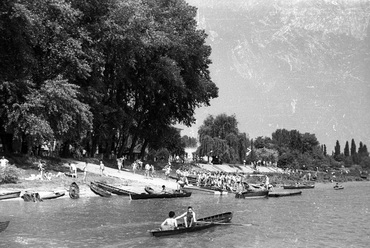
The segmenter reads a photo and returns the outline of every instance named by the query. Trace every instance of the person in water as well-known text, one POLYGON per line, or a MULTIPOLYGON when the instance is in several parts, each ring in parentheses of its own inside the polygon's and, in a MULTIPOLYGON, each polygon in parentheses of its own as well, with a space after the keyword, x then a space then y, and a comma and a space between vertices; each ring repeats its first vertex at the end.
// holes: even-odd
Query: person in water
POLYGON ((175 218, 178 219, 184 217, 184 222, 186 227, 189 228, 187 227, 192 227, 196 221, 196 217, 195 212, 194 212, 192 207, 190 206, 189 205, 187 212, 186 212, 183 214, 175 218))
POLYGON ((166 219, 161 225, 161 230, 173 230, 177 228, 177 219, 175 217, 175 213, 174 211, 170 211, 169 214, 169 218, 166 219))

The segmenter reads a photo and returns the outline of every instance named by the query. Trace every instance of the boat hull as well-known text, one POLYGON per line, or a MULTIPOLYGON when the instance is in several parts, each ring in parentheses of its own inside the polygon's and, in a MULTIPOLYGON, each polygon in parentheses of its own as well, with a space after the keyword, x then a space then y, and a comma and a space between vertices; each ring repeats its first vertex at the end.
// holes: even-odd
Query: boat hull
POLYGON ((247 190, 247 191, 240 192, 235 194, 235 198, 249 199, 253 199, 264 198, 268 197, 268 195, 269 191, 267 190, 251 191, 247 190))
POLYGON ((215 190, 207 188, 200 187, 196 186, 185 186, 184 189, 185 190, 189 192, 195 193, 210 194, 221 195, 225 195, 229 193, 226 191, 215 190))
POLYGON ((158 230, 160 229, 150 231, 153 236, 157 237, 175 235, 186 233, 199 231, 210 228, 217 225, 230 222, 233 216, 233 212, 226 212, 224 213, 207 217, 198 219, 194 226, 187 228, 182 224, 178 225, 178 228, 174 230, 158 230))
POLYGON ((312 189, 316 186, 312 185, 284 185, 283 188, 286 189, 312 189))
POLYGON ((149 199, 167 198, 173 198, 186 197, 190 197, 192 193, 190 192, 185 192, 181 193, 172 193, 154 194, 149 194, 145 193, 139 194, 130 194, 130 196, 132 200, 149 199))
POLYGON ((294 191, 296 192, 288 191, 283 191, 279 192, 269 192, 268 195, 270 197, 283 197, 288 196, 301 195, 302 193, 302 191, 294 191))
POLYGON ((111 193, 99 187, 98 185, 93 182, 91 182, 89 186, 90 186, 91 191, 98 195, 102 197, 110 197, 111 195, 111 193))
POLYGON ((6 192, 0 193, 0 200, 10 199, 14 198, 18 198, 20 196, 21 192, 22 191, 16 191, 12 192, 6 192))
POLYGON ((136 194, 136 193, 119 188, 111 185, 100 182, 95 182, 96 185, 101 188, 113 194, 125 196, 129 196, 131 194, 136 194))

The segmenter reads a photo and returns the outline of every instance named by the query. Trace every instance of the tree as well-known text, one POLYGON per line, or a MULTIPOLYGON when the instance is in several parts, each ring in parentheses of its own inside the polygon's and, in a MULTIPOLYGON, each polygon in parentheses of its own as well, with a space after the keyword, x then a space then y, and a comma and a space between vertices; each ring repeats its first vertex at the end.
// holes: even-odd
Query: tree
POLYGON ((347 157, 349 156, 349 144, 347 140, 345 145, 344 152, 344 156, 347 157))
POLYGON ((351 144, 351 155, 352 157, 355 156, 356 152, 356 145, 354 139, 352 139, 351 144))
POLYGON ((334 148, 334 156, 337 157, 341 154, 340 145, 338 140, 337 139, 336 144, 334 148))
POLYGON ((182 139, 182 141, 185 145, 185 147, 197 147, 197 143, 198 143, 196 138, 187 136, 188 135, 184 135, 181 139, 182 139))
POLYGON ((204 155, 208 156, 209 152, 212 151, 212 156, 222 161, 235 163, 237 162, 241 163, 245 158, 247 150, 248 144, 248 139, 246 133, 239 133, 237 125, 238 124, 235 115, 229 116, 225 114, 221 114, 215 117, 211 115, 204 120, 203 125, 199 127, 198 133, 200 141, 199 155, 204 157, 204 155))

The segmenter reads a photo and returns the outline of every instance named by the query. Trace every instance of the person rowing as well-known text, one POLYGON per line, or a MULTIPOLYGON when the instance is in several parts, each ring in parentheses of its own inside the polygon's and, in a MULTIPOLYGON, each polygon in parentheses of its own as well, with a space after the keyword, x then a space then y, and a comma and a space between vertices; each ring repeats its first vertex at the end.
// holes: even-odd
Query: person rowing
POLYGON ((175 218, 175 219, 179 219, 183 217, 184 217, 184 221, 185 225, 186 228, 191 227, 196 223, 196 215, 191 206, 189 206, 187 212, 175 218))

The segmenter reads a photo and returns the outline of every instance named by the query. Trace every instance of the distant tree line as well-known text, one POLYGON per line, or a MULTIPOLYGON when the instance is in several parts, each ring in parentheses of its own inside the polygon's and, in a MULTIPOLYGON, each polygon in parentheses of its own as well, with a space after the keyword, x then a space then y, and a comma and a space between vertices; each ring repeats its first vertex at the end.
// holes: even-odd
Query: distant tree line
POLYGON ((215 117, 208 115, 198 132, 200 145, 197 151, 198 156, 202 156, 211 157, 222 162, 233 163, 257 163, 266 164, 275 163, 279 167, 283 168, 309 170, 325 170, 331 168, 338 169, 343 166, 348 167, 356 164, 361 166, 364 169, 370 169, 370 159, 366 144, 360 143, 358 150, 353 138, 349 148, 348 140, 342 154, 339 141, 337 141, 332 155, 327 155, 327 149, 325 144, 321 145, 314 134, 308 133, 301 133, 297 130, 278 129, 272 133, 271 138, 260 136, 254 139, 249 139, 248 135, 244 133, 239 133, 237 126, 238 123, 235 116, 228 116, 225 114, 221 114, 215 117))
POLYGON ((97 0, 93 1, 77 0, 72 1, 62 0, 7 0, 0 2, 0 138, 5 152, 14 152, 15 143, 19 145, 16 151, 26 154, 38 151, 43 144, 57 141, 61 156, 71 156, 71 146, 76 153, 84 148, 90 157, 96 153, 121 155, 126 152, 132 154, 135 148, 140 147, 142 155, 147 149, 157 150, 166 149, 169 153, 182 154, 184 146, 178 130, 171 126, 177 123, 189 125, 195 122, 194 111, 197 107, 209 105, 210 99, 218 97, 218 87, 211 81, 209 70, 211 47, 205 44, 206 33, 196 27, 196 9, 182 0, 173 1, 161 0, 97 0))

